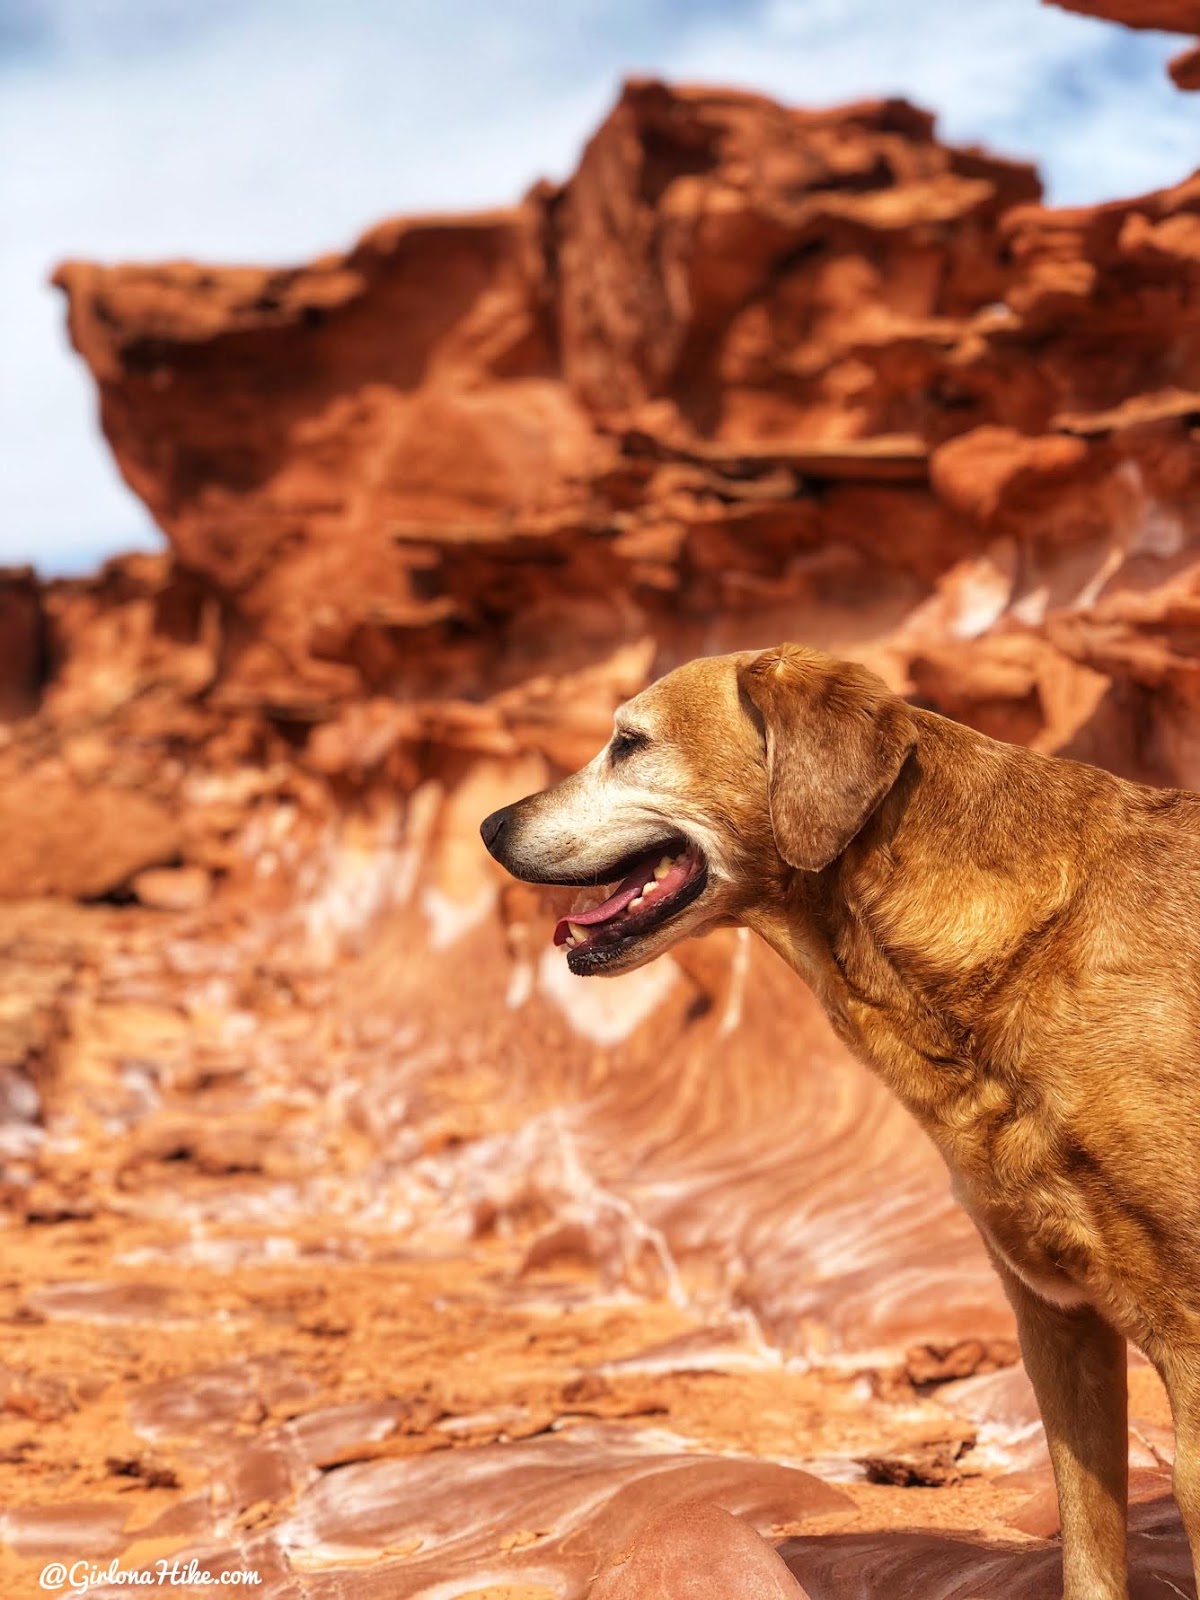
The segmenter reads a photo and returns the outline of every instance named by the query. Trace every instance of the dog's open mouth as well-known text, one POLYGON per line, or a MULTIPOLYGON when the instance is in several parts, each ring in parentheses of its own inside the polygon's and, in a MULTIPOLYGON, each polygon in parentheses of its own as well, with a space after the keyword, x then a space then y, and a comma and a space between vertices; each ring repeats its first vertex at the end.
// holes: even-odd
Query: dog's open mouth
POLYGON ((568 916, 557 922, 553 943, 567 948, 570 969, 582 975, 594 971, 627 952, 630 946, 674 917, 697 898, 708 880, 705 859, 697 847, 678 838, 661 843, 614 870, 623 876, 600 903, 580 910, 586 894, 568 916))

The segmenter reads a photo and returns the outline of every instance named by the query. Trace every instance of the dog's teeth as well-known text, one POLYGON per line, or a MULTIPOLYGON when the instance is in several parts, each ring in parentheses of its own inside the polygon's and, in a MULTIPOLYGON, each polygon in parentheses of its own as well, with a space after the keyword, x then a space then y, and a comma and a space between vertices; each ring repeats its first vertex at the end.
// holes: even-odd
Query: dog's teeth
POLYGON ((585 928, 577 924, 569 923, 568 930, 570 936, 576 943, 585 942, 588 936, 585 928))
POLYGON ((629 909, 636 909, 640 907, 644 904, 644 895, 638 895, 629 902, 629 909))
POLYGON ((651 880, 644 885, 642 891, 642 897, 657 891, 658 885, 657 881, 651 880))
POLYGON ((657 866, 654 870, 654 879, 659 880, 665 877, 670 870, 673 864, 673 860, 670 856, 664 855, 657 866))
POLYGON ((575 948, 577 941, 572 936, 568 935, 564 942, 567 948, 575 948))

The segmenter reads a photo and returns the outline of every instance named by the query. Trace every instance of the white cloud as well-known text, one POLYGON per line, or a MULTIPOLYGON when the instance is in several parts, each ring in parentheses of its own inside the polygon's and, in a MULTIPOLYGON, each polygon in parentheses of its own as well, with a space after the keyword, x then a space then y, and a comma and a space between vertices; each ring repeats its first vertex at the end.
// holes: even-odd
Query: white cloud
POLYGON ((110 259, 292 260, 344 244, 384 214, 506 202, 540 174, 564 175, 627 70, 758 87, 798 103, 824 104, 877 92, 902 92, 943 112, 943 133, 1039 157, 1061 200, 1088 200, 1177 179, 1194 161, 1197 109, 1165 81, 1160 63, 1178 42, 1129 34, 1018 0, 926 0, 916 27, 911 10, 884 0, 765 0, 760 6, 668 0, 519 0, 499 8, 482 0, 355 0, 210 0, 204 8, 182 0, 0 0, 0 39, 12 38, 0 87, 0 335, 5 353, 0 368, 0 561, 35 560, 49 571, 86 567, 108 551, 157 540, 140 505, 121 485, 95 426, 91 386, 64 342, 61 302, 44 284, 54 261, 71 254, 110 259))

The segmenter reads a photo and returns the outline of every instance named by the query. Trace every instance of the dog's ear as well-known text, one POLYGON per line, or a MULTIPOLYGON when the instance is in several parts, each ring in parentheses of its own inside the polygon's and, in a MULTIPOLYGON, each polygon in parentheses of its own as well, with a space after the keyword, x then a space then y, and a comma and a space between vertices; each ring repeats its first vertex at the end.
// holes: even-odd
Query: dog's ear
POLYGON ((917 740, 916 727, 903 700, 891 693, 880 679, 859 665, 836 661, 801 647, 787 645, 763 652, 742 664, 738 673, 739 687, 760 718, 765 737, 770 820, 777 850, 789 865, 813 872, 822 869, 845 849, 892 787, 917 740))

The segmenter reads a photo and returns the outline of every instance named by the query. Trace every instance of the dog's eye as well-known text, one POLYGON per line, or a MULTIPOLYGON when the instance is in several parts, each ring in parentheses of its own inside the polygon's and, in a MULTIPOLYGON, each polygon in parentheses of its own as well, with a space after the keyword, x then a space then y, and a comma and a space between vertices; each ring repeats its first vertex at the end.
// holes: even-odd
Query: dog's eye
POLYGON ((648 742, 647 736, 634 730, 619 730, 614 734, 610 744, 610 759, 614 762, 622 760, 644 745, 648 742))

